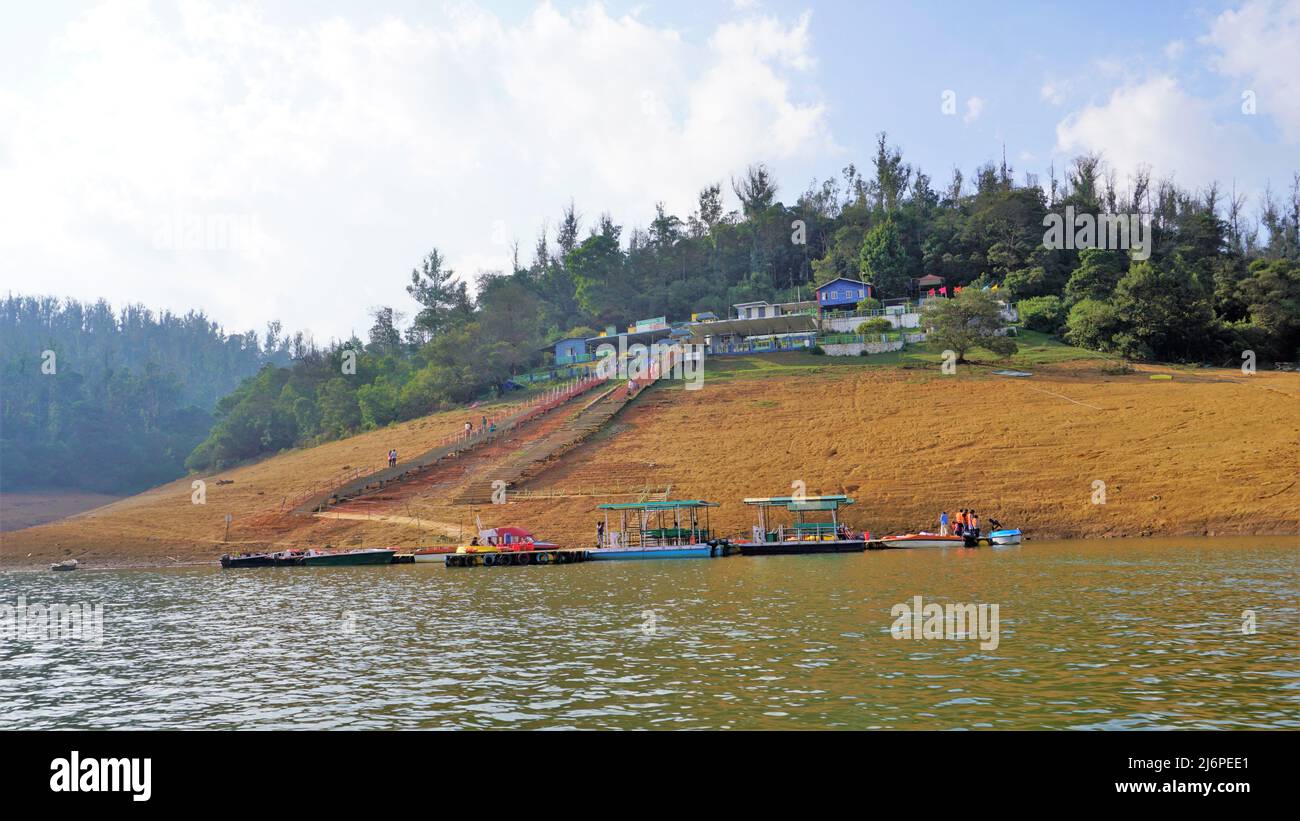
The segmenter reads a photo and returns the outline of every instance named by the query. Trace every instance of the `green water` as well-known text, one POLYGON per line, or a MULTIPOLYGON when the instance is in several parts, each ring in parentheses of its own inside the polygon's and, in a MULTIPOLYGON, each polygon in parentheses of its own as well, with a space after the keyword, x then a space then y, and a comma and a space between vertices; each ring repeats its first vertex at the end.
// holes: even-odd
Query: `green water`
POLYGON ((1300 540, 1280 538, 1035 542, 1009 549, 888 551, 846 555, 592 563, 568 566, 450 569, 437 565, 343 568, 193 569, 0 575, 0 605, 78 603, 103 605, 102 643, 80 638, 0 637, 0 728, 905 728, 1300 728, 1300 540), (981 649, 979 638, 896 639, 890 608, 920 595, 926 601, 999 605, 997 649, 981 649), (1242 632, 1246 611, 1254 612, 1255 632, 1242 632))

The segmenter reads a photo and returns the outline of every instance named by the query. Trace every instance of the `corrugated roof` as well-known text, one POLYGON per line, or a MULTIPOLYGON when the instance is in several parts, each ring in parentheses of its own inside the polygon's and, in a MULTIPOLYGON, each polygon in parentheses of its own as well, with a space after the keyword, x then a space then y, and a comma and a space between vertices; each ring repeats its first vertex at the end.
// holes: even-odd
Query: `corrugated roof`
POLYGON ((775 317, 719 320, 706 323, 692 325, 692 342, 701 344, 706 336, 721 336, 734 334, 744 336, 763 334, 788 333, 817 330, 817 322, 815 317, 809 314, 795 314, 775 317))

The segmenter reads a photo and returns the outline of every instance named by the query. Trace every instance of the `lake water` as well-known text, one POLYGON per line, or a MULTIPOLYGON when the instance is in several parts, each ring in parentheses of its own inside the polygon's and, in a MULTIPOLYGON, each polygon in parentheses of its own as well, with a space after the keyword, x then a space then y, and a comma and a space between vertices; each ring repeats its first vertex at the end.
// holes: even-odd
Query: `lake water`
POLYGON ((844 555, 593 563, 561 566, 457 569, 434 565, 345 568, 190 569, 0 575, 0 616, 39 604, 102 605, 102 633, 60 638, 0 633, 0 728, 1012 728, 1296 728, 1300 720, 1300 539, 1260 538, 1037 542, 1006 549, 886 551, 844 555), (892 606, 928 602, 998 605, 998 646, 984 650, 980 637, 894 638, 892 606))

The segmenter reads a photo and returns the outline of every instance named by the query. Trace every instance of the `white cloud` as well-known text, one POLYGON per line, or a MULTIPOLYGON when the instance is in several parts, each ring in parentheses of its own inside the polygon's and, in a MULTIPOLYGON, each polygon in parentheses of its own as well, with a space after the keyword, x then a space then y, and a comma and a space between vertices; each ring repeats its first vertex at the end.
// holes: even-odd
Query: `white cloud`
POLYGON ((757 160, 797 164, 835 147, 815 87, 808 15, 788 24, 768 15, 722 24, 704 41, 593 5, 566 13, 545 2, 516 24, 469 4, 451 7, 436 25, 415 25, 393 17, 365 27, 337 17, 298 27, 273 22, 252 6, 219 9, 202 2, 182 2, 177 13, 155 11, 145 2, 108 3, 85 12, 50 46, 57 73, 0 94, 0 288, 205 309, 235 330, 275 317, 325 336, 367 328, 363 307, 385 303, 410 311, 403 275, 436 243, 467 277, 481 267, 507 267, 514 238, 526 263, 539 225, 572 196, 589 218, 605 208, 626 223, 646 222, 657 199, 684 217, 700 187, 757 160))
POLYGON ((1150 167, 1154 178, 1171 177, 1184 187, 1201 188, 1215 181, 1226 186, 1238 180, 1240 190, 1259 192, 1269 168, 1284 167, 1276 147, 1266 145, 1244 123, 1218 120, 1214 104, 1188 94, 1171 75, 1158 75, 1145 81, 1115 89, 1106 102, 1071 113, 1058 124, 1056 151, 1067 158, 1087 152, 1098 152, 1119 175, 1119 183, 1143 165, 1150 167))
POLYGON ((1053 105, 1058 106, 1064 102, 1067 90, 1066 85, 1068 85, 1060 80, 1046 80, 1040 89, 1040 97, 1045 101, 1053 105))
POLYGON ((1176 61, 1182 57, 1186 49, 1186 45, 1184 41, 1180 39, 1167 43, 1164 49, 1164 54, 1167 59, 1171 61, 1176 61))
POLYGON ((1204 41, 1218 50, 1211 63, 1219 73, 1242 82, 1240 91, 1254 91, 1258 114, 1275 119, 1290 142, 1300 141, 1300 0, 1281 2, 1253 0, 1240 8, 1222 13, 1213 23, 1204 41))
POLYGON ((985 106, 985 101, 977 95, 966 99, 966 112, 962 120, 967 123, 971 123, 978 119, 982 112, 985 106))

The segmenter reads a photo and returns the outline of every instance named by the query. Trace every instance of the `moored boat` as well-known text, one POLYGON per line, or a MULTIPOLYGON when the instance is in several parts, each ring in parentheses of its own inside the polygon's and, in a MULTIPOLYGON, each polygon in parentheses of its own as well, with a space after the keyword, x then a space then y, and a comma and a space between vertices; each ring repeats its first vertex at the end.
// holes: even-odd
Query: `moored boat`
POLYGON ((587 552, 590 560, 614 560, 680 558, 706 558, 725 554, 727 549, 724 541, 711 538, 708 523, 708 509, 718 504, 700 500, 666 500, 651 502, 617 503, 597 505, 605 514, 604 522, 597 527, 597 547, 587 552), (611 525, 610 512, 619 513, 617 525, 611 525))
POLYGON ((536 540, 532 533, 521 527, 511 526, 483 529, 480 522, 478 535, 467 544, 456 546, 436 546, 416 549, 413 553, 415 562, 445 562, 448 554, 513 552, 556 549, 558 545, 554 543, 536 540))
POLYGON ((226 554, 221 557, 220 561, 222 568, 238 568, 274 566, 276 562, 272 554, 264 553, 241 554, 226 554))
POLYGON ((52 563, 50 567, 51 571, 72 571, 78 568, 79 562, 75 559, 68 559, 56 563, 52 563))
POLYGON ((962 547, 968 546, 965 537, 954 535, 942 535, 923 532, 896 536, 886 536, 880 540, 886 548, 929 548, 962 547))
POLYGON ((854 504, 854 499, 841 495, 823 496, 775 497, 745 498, 744 503, 757 509, 757 524, 752 530, 751 539, 738 542, 740 553, 749 556, 817 554, 864 551, 866 544, 866 535, 853 533, 837 516, 841 506, 854 504), (791 525, 779 524, 769 526, 769 512, 776 508, 784 508, 795 515, 795 521, 791 525), (815 512, 829 513, 829 520, 807 521, 807 514, 815 512))
POLYGON ((1005 529, 992 531, 987 537, 993 545, 1017 545, 1021 544, 1022 534, 1019 529, 1005 529))
POLYGON ((364 548, 360 549, 336 552, 327 552, 314 549, 308 550, 300 558, 298 562, 305 566, 347 566, 391 564, 393 555, 397 552, 392 548, 364 548))

